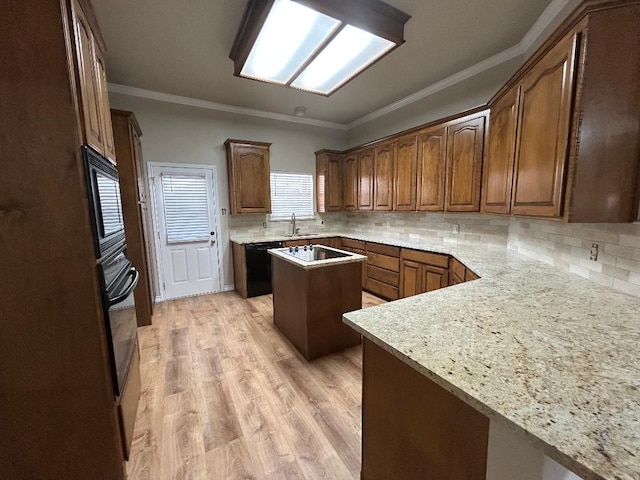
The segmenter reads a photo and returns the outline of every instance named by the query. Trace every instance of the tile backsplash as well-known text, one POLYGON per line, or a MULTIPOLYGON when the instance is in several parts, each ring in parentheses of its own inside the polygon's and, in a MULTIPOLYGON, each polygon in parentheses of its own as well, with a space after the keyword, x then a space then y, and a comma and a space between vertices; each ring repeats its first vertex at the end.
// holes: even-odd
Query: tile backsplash
POLYGON ((595 282, 635 296, 640 297, 640 222, 629 224, 567 224, 549 221, 529 219, 520 219, 511 217, 508 239, 508 247, 520 253, 589 279, 595 282), (596 262, 589 259, 592 244, 598 244, 598 257, 596 262))
MULTIPOLYGON (((296 222, 301 234, 346 231, 373 233, 377 231, 386 236, 411 239, 437 245, 467 244, 500 245, 568 272, 573 273, 600 284, 640 297, 640 222, 628 224, 568 224, 552 221, 501 216, 497 215, 403 212, 336 212, 317 215, 311 220, 300 220, 296 222), (598 261, 588 260, 593 243, 598 245, 598 261)), ((267 215, 255 215, 229 216, 229 230, 231 235, 251 235, 257 238, 288 233, 291 226, 290 222, 269 220, 267 215)))

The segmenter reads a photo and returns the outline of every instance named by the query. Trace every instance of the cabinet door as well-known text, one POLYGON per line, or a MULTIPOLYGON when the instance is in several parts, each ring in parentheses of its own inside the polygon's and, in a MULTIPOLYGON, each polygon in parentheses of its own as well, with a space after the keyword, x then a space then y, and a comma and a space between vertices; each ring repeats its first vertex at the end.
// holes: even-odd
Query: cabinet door
POLYGON ((444 194, 445 172, 446 150, 446 127, 438 127, 418 134, 417 141, 417 155, 418 159, 417 180, 417 210, 422 211, 444 211, 444 194))
POLYGON ((447 136, 447 155, 445 201, 445 207, 446 211, 465 212, 479 212, 480 200, 480 193, 481 173, 484 143, 484 127, 485 115, 461 122, 448 127, 447 136))
POLYGON ((103 138, 104 155, 115 164, 116 162, 116 157, 109 101, 107 85, 106 72, 104 61, 101 55, 96 50, 96 69, 99 91, 98 89, 102 132, 103 138))
POLYGON ((374 154, 373 149, 366 149, 358 154, 358 210, 373 210, 374 200, 373 190, 374 172, 374 154))
POLYGON ((375 148, 375 156, 374 173, 375 177, 374 194, 374 210, 385 211, 390 211, 393 207, 393 180, 395 149, 395 143, 387 143, 375 148))
POLYGON ((402 211, 411 211, 416 210, 416 190, 417 174, 416 135, 402 138, 397 141, 394 170, 394 181, 393 210, 402 211))
POLYGON ((562 215, 562 196, 569 137, 571 106, 574 84, 574 70, 576 50, 576 34, 566 38, 551 49, 528 73, 521 82, 520 105, 516 146, 515 179, 512 207, 512 213, 517 214, 555 217, 562 215))
POLYGON ((516 130, 518 110, 518 102, 519 88, 514 88, 509 91, 491 107, 489 133, 489 145, 483 168, 482 212, 506 214, 510 213, 515 155, 516 130))
POLYGON ((230 143, 229 170, 232 177, 230 184, 230 200, 232 213, 271 213, 269 150, 267 146, 230 143))
POLYGON ((343 206, 344 210, 349 211, 358 210, 358 159, 356 154, 353 154, 346 157, 343 164, 343 206))
POLYGON ((404 298, 423 293, 421 273, 422 269, 422 265, 419 263, 407 260, 402 260, 401 264, 400 279, 400 297, 404 298))
POLYGON ((342 210, 342 156, 330 154, 328 157, 328 192, 326 192, 327 198, 327 211, 338 211, 342 210))
POLYGON ((74 26, 76 41, 76 53, 78 61, 80 100, 82 110, 84 133, 84 141, 100 153, 104 155, 104 144, 101 111, 98 75, 96 68, 96 48, 94 38, 88 22, 79 4, 73 1, 74 26))
POLYGON ((421 273, 422 277, 421 281, 423 292, 427 292, 439 289, 448 286, 448 276, 449 278, 448 270, 428 265, 424 265, 421 273))

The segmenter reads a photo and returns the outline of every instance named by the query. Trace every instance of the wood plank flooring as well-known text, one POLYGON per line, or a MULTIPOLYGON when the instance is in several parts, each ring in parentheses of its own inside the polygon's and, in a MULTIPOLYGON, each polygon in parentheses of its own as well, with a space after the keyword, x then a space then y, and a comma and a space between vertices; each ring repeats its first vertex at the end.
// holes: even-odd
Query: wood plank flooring
MULTIPOLYGON (((136 420, 131 456, 127 469, 129 480, 215 480, 358 479, 360 474, 361 428, 361 346, 307 363, 273 325, 271 295, 242 300, 235 292, 230 292, 175 300, 157 305, 152 325, 138 329, 141 354, 142 392, 136 420)), ((363 292, 363 308, 384 302, 363 292)))

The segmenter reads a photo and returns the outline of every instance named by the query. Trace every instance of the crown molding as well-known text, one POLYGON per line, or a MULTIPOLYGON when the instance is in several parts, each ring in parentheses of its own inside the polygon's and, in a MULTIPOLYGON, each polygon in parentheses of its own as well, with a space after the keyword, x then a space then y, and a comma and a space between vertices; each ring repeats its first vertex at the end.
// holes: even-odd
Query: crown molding
POLYGON ((519 43, 463 70, 389 105, 385 106, 347 124, 319 120, 276 113, 224 104, 175 95, 118 84, 108 83, 109 92, 150 99, 168 103, 190 106, 218 111, 325 128, 347 131, 362 125, 409 105, 477 75, 481 73, 525 54, 548 28, 561 12, 573 0, 552 0, 540 16, 519 43))
POLYGON ((490 69, 524 54, 542 34, 547 27, 551 24, 562 10, 572 0, 552 0, 534 24, 519 43, 459 72, 433 84, 417 92, 391 104, 370 113, 352 122, 347 125, 350 130, 409 105, 490 69))
POLYGON ((287 122, 345 131, 349 128, 344 124, 288 115, 281 114, 254 109, 224 104, 182 96, 170 94, 118 84, 108 83, 108 92, 155 100, 163 102, 195 107, 211 110, 287 122))

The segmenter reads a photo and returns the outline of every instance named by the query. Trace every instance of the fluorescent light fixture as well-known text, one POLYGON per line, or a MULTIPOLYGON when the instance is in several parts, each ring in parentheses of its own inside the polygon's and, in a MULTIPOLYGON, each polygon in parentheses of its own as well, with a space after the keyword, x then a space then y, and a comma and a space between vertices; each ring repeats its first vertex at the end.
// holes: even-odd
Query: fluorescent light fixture
POLYGON ((235 75, 277 84, 328 96, 385 55, 403 43, 404 24, 411 17, 379 0, 249 0, 230 55, 234 61, 235 75))

